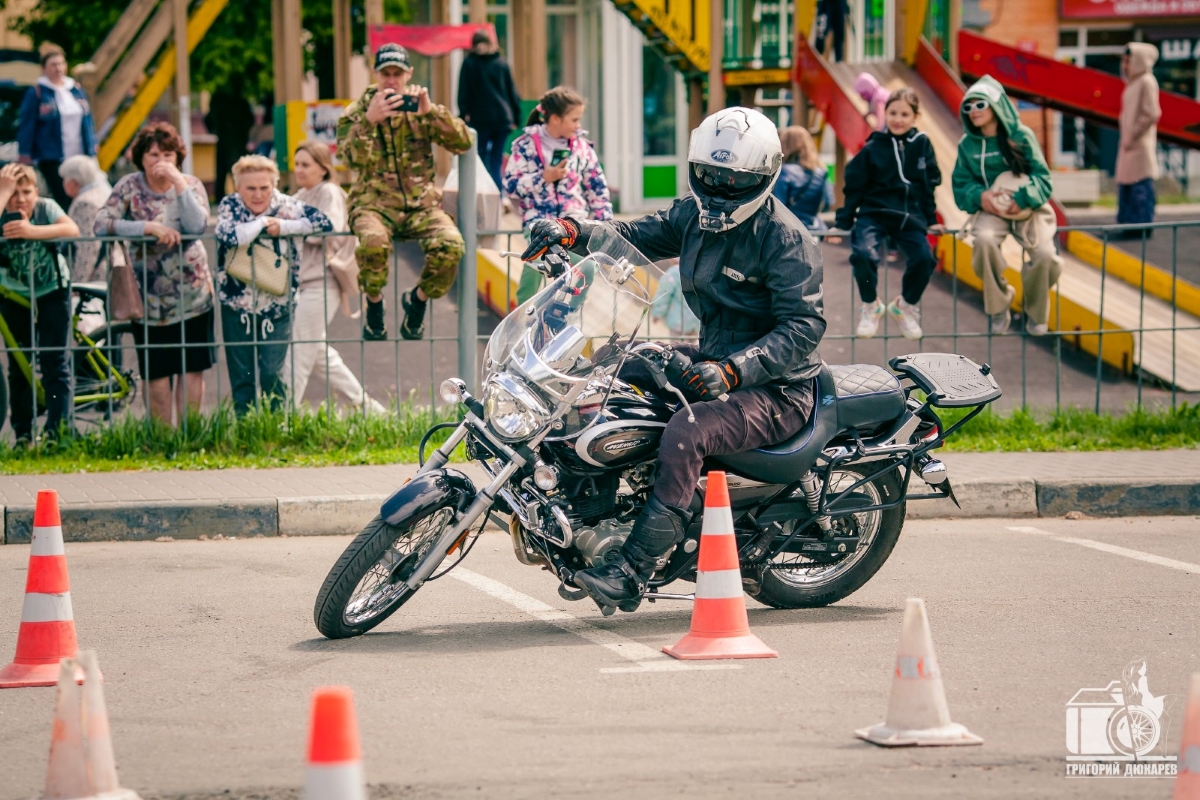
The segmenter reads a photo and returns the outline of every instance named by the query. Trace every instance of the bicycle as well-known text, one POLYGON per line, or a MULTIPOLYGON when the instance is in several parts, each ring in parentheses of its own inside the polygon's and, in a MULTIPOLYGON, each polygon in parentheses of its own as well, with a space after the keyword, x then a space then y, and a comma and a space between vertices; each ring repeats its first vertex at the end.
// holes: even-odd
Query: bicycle
MULTIPOLYGON (((74 411, 98 411, 106 421, 135 396, 136 388, 133 371, 123 368, 122 337, 133 332, 133 322, 109 322, 106 317, 107 286, 103 283, 81 283, 72 285, 72 316, 74 392, 74 411)), ((45 411, 45 391, 40 379, 35 377, 32 365, 18 344, 4 317, 0 313, 0 333, 8 353, 10 369, 15 364, 35 389, 38 416, 45 411)), ((0 368, 0 426, 8 416, 8 385, 4 371, 0 368)), ((25 308, 31 308, 30 299, 0 285, 0 296, 25 308)))

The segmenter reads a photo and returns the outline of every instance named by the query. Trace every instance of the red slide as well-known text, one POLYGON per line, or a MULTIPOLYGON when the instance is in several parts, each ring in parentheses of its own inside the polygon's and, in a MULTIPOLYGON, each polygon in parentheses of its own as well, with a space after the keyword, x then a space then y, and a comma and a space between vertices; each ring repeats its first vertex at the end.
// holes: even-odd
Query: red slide
MULTIPOLYGON (((976 79, 986 74, 999 81, 1010 95, 1112 127, 1117 126, 1124 83, 1119 77, 1093 69, 1079 67, 1020 50, 964 30, 959 32, 959 65, 964 76, 976 79)), ((1200 103, 1178 94, 1163 91, 1160 95, 1162 115, 1158 128, 1158 139, 1189 148, 1200 149, 1200 103)))

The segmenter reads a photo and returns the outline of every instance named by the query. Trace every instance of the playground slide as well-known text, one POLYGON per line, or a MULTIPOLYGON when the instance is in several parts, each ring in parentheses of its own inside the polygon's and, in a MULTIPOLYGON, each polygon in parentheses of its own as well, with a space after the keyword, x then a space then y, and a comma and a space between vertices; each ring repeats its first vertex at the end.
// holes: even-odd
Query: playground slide
MULTIPOLYGON (((973 79, 987 74, 999 81, 1010 95, 1111 127, 1117 126, 1124 83, 1119 77, 1093 69, 1080 67, 1023 51, 964 30, 959 33, 959 61, 963 74, 973 79)), ((1200 150, 1200 102, 1172 92, 1160 92, 1162 116, 1158 126, 1158 138, 1162 141, 1200 150)))
MULTIPOLYGON (((1180 330, 1172 334, 1171 327, 1200 326, 1200 321, 1147 292, 1144 298, 1137 287, 1081 261, 1063 249, 1063 273, 1052 300, 1051 330, 1080 332, 1076 337, 1079 347, 1127 373, 1138 365, 1146 372, 1186 391, 1200 391, 1200 330, 1180 330), (1104 337, 1083 332, 1104 330, 1104 337), (1159 329, 1142 334, 1138 329, 1159 329)), ((969 217, 954 204, 950 181, 963 128, 957 112, 966 88, 935 51, 922 38, 913 69, 901 62, 876 62, 864 64, 828 63, 802 40, 798 50, 796 76, 810 101, 821 112, 844 148, 851 153, 861 149, 871 129, 863 119, 867 106, 852 89, 854 76, 864 71, 872 73, 886 87, 908 86, 916 91, 921 100, 921 128, 931 138, 944 179, 936 194, 938 209, 948 227, 961 228, 969 217)), ((943 270, 979 291, 983 286, 972 270, 972 242, 948 235, 941 237, 937 250, 943 270)), ((1013 309, 1021 309, 1021 249, 1009 238, 1004 251, 1009 264, 1007 279, 1018 289, 1013 309)), ((1060 222, 1066 222, 1058 208, 1060 222)))

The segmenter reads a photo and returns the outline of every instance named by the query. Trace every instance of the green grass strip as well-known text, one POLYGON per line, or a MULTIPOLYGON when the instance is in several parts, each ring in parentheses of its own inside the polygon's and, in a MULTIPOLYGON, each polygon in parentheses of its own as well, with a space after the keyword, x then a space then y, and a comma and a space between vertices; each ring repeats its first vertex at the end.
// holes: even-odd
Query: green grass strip
MULTIPOLYGON (((432 424, 458 420, 458 410, 402 403, 383 416, 329 413, 325 410, 292 412, 255 410, 238 420, 227 405, 209 414, 191 414, 185 427, 174 428, 130 416, 59 443, 19 449, 0 444, 0 474, 95 472, 126 470, 204 469, 416 463, 418 442, 432 424)), ((1121 415, 1096 414, 1080 410, 1065 410, 1044 416, 1027 411, 980 414, 946 443, 947 451, 1031 452, 1190 448, 1200 445, 1200 404, 1185 404, 1172 411, 1133 410, 1121 415)), ((947 426, 965 414, 948 410, 941 415, 947 426)), ((441 431, 426 450, 442 442, 449 431, 441 431)))

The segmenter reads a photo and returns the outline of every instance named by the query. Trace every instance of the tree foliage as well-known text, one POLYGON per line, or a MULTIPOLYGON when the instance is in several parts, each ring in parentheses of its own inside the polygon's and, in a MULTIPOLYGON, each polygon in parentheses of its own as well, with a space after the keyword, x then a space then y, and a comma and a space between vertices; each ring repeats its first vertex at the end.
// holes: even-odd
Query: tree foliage
MULTIPOLYGON (((191 77, 194 90, 199 91, 235 86, 253 103, 268 99, 273 87, 271 0, 231 0, 191 55, 191 77)), ((10 20, 10 29, 31 38, 36 47, 47 40, 64 47, 69 63, 73 65, 90 59, 125 9, 129 0, 40 0, 27 13, 10 20)), ((331 0, 302 0, 302 24, 306 32, 306 66, 317 75, 323 97, 333 96, 333 25, 331 0)), ((354 50, 362 50, 366 45, 363 0, 352 0, 351 11, 354 50)), ((385 0, 385 18, 393 22, 410 22, 413 16, 408 0, 385 0)), ((6 7, 9 0, 0 0, 0 8, 6 7)))

